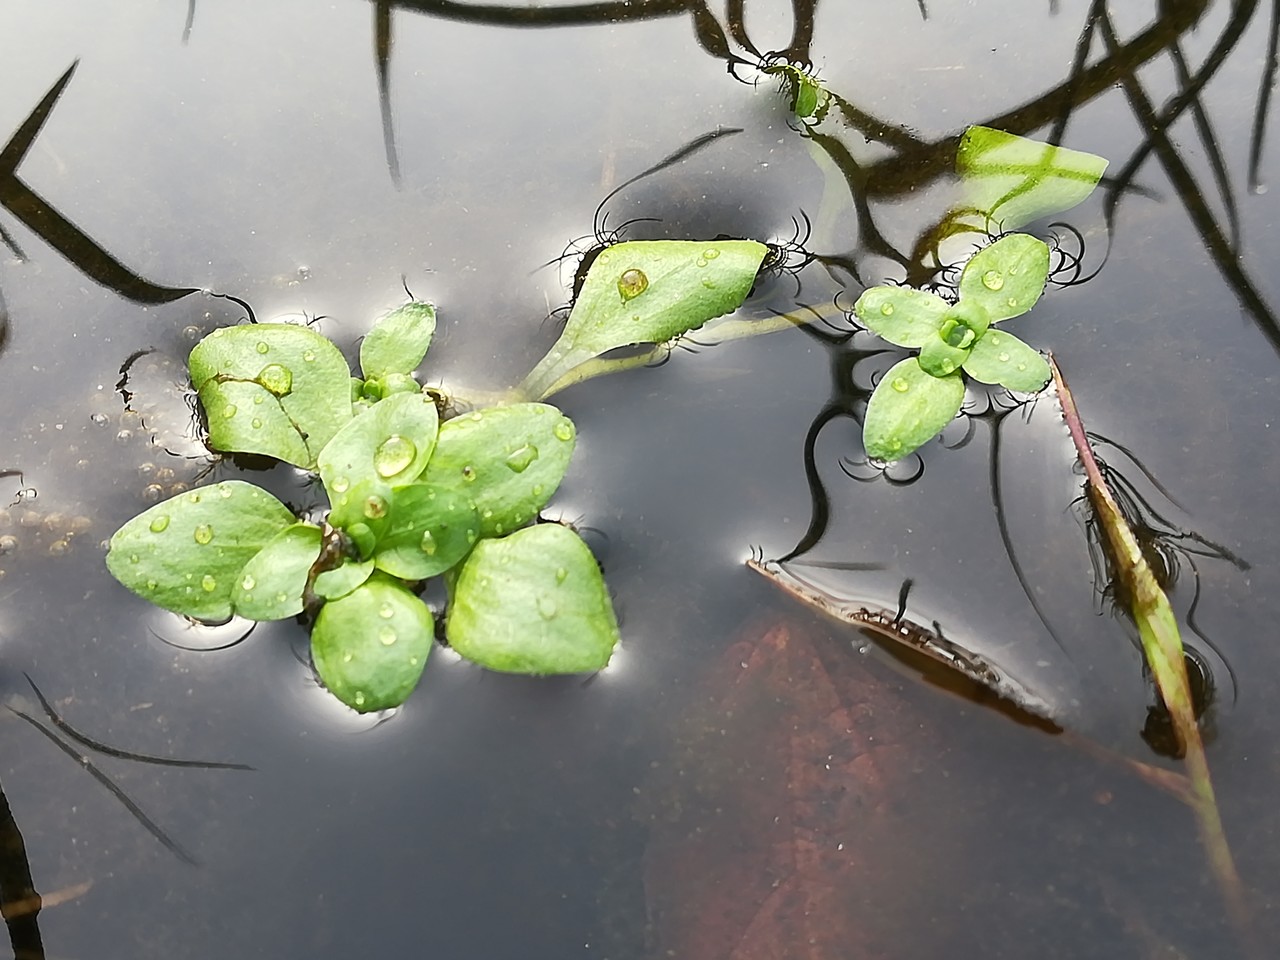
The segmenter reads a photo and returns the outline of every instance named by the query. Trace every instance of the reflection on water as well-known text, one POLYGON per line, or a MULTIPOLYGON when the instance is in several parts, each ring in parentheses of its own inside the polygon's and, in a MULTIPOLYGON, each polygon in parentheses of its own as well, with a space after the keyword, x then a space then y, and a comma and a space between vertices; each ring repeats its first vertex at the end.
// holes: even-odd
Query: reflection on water
MULTIPOLYGON (((1186 511, 1157 511, 1254 565, 1202 562, 1173 597, 1236 672, 1238 695, 1219 698, 1209 763, 1261 926, 1276 895, 1271 721, 1274 520, 1265 505, 1277 470, 1273 280, 1263 267, 1278 255, 1267 134, 1273 25, 1256 2, 1036 8, 1004 1, 975 11, 932 4, 621 2, 515 5, 420 2, 275 6, 192 3, 184 11, 85 4, 62 20, 31 4, 6 9, 0 161, 0 465, 38 496, 7 508, 0 599, 5 695, 24 695, 23 670, 76 704, 79 730, 164 756, 224 755, 258 767, 251 781, 104 760, 123 787, 202 867, 193 871, 164 852, 82 771, 15 718, 0 773, 35 891, 87 890, 38 914, 50 954, 87 957, 120 940, 137 956, 334 956, 397 951, 457 956, 745 956, 750 943, 772 954, 928 956, 943 942, 992 956, 1181 953, 1226 956, 1236 950, 1183 806, 1108 764, 858 655, 859 635, 821 624, 741 567, 744 550, 857 567, 834 584, 851 599, 894 609, 903 579, 913 582, 904 615, 1003 665, 1067 710, 1071 726, 1119 753, 1145 757, 1146 684, 1126 627, 1099 606, 1070 447, 1050 403, 1005 413, 973 394, 967 416, 900 473, 870 474, 859 465, 859 421, 874 375, 893 361, 840 318, 865 283, 934 283, 968 248, 936 242, 959 132, 974 122, 1099 153, 1113 161, 1099 201, 1067 215, 1084 242, 1083 284, 1049 291, 1018 332, 1066 360, 1090 426, 1131 450, 1186 511), (608 537, 607 577, 623 622, 623 668, 585 684, 497 678, 445 657, 401 712, 351 729, 309 677, 296 624, 270 624, 225 650, 186 650, 155 637, 147 609, 108 580, 97 544, 159 491, 234 474, 194 445, 181 371, 194 336, 243 317, 235 302, 186 295, 198 287, 236 296, 261 317, 305 312, 347 350, 407 283, 441 308, 432 369, 458 394, 515 384, 556 337, 543 318, 570 298, 573 271, 536 270, 592 228, 603 197, 610 221, 647 238, 788 237, 802 224, 813 263, 761 287, 745 318, 803 311, 815 321, 799 331, 674 352, 667 364, 578 385, 557 398, 579 426, 581 453, 554 506, 608 537), (771 80, 745 84, 774 53, 811 64, 836 96, 820 124, 795 124, 771 80), (765 879, 751 853, 809 858, 770 914, 765 879), (631 173, 715 129, 742 131, 631 183, 631 173), (864 751, 868 721, 894 748, 864 751), (798 889, 813 893, 817 921, 796 907, 798 889)), ((298 478, 276 472, 262 482, 296 493, 298 478)))

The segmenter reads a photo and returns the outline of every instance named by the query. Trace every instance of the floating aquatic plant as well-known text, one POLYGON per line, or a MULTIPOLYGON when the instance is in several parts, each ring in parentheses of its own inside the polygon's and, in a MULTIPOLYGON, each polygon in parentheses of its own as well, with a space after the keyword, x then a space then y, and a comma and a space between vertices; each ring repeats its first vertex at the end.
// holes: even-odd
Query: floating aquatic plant
POLYGON ((330 504, 323 525, 301 520, 279 500, 251 483, 231 479, 160 502, 122 526, 111 539, 107 568, 127 588, 164 608, 199 620, 273 620, 314 613, 311 643, 315 669, 332 694, 361 713, 397 706, 413 691, 434 642, 434 617, 416 593, 419 582, 446 573, 451 595, 445 630, 461 655, 494 670, 533 674, 591 672, 606 666, 618 638, 617 624, 599 569, 586 545, 569 529, 531 527, 567 472, 577 437, 573 422, 547 403, 523 403, 483 409, 440 423, 435 402, 411 376, 429 347, 436 320, 432 305, 411 301, 379 321, 360 347, 361 378, 352 378, 336 346, 313 330, 291 324, 256 324, 216 330, 194 347, 189 364, 215 450, 269 456, 317 472, 330 504))

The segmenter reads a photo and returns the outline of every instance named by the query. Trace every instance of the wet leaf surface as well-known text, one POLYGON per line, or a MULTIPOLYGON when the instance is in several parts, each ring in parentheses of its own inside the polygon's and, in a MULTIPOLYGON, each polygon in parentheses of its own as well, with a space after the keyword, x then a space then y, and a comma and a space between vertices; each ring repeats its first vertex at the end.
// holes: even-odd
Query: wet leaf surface
POLYGON ((360 343, 360 365, 365 379, 381 378, 389 374, 409 374, 422 362, 429 347, 436 325, 436 311, 431 303, 412 301, 397 308, 379 320, 360 343))

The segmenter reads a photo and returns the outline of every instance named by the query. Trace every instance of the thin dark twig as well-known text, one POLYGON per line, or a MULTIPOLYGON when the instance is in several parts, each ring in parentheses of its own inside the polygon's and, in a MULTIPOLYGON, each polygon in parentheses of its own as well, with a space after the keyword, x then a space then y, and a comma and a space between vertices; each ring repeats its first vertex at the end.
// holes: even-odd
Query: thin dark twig
POLYGON ((61 740, 41 723, 18 709, 8 705, 9 710, 36 729, 69 757, 77 761, 81 767, 110 792, 149 833, 167 849, 184 862, 193 866, 199 866, 198 861, 153 821, 146 814, 133 800, 86 756, 61 740))
POLYGON ((95 751, 111 757, 158 765, 189 768, 253 770, 252 766, 240 763, 193 760, 163 757, 133 752, 110 746, 80 733, 58 714, 28 674, 24 672, 24 676, 34 692, 50 721, 60 730, 74 740, 95 751))

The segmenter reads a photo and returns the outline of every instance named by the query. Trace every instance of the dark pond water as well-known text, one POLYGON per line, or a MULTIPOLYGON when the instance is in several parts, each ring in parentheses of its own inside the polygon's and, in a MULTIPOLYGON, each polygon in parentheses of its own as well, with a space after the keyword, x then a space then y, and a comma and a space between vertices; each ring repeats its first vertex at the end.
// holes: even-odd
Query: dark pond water
MULTIPOLYGON (((490 676, 438 650, 411 701, 384 724, 343 712, 311 680, 302 627, 265 624, 229 650, 195 652, 162 643, 218 644, 155 613, 108 577, 99 545, 123 520, 207 470, 186 439, 182 363, 195 338, 245 314, 234 302, 198 294, 167 301, 163 287, 204 287, 243 299, 261 320, 303 312, 346 348, 409 287, 441 310, 426 377, 464 396, 515 384, 555 339, 548 313, 567 299, 564 271, 542 266, 591 229, 595 206, 616 185, 717 126, 742 128, 611 199, 609 224, 644 216, 630 236, 794 238, 807 214, 810 249, 840 261, 766 284, 743 315, 852 303, 863 282, 904 277, 915 241, 947 208, 956 135, 978 122, 1108 156, 1112 181, 1066 219, 1083 238, 1087 283, 1051 290, 1016 332, 1059 357, 1090 428, 1133 451, 1151 478, 1113 447, 1107 458, 1177 529, 1194 530, 1252 566, 1200 557, 1195 619, 1218 687, 1209 760, 1260 942, 1280 942, 1280 762, 1275 745, 1280 333, 1280 191, 1266 192, 1280 158, 1268 111, 1275 24, 1261 3, 1024 4, 645 1, 503 6, 440 2, 7 3, 0 12, 0 140, 9 140, 72 63, 79 65, 26 151, 0 153, 1 468, 7 468, 0 562, 0 689, 10 706, 44 721, 25 673, 80 732, 128 751, 251 764, 253 771, 170 768, 91 752, 91 758, 180 849, 171 851, 76 761, 7 709, 0 782, 26 852, 5 846, 5 900, 29 877, 46 907, 10 926, 19 955, 61 957, 587 957, 1234 956, 1240 949, 1186 807, 1081 747, 1082 740, 1158 764, 1139 736, 1148 696, 1130 629, 1096 598, 1070 445, 1053 405, 975 417, 967 446, 927 445, 917 483, 854 482, 840 467, 859 453, 856 397, 888 363, 850 342, 798 330, 672 355, 670 363, 576 386, 556 398, 581 431, 576 463, 548 512, 590 526, 624 625, 617 662, 591 682, 490 676), (804 611, 742 565, 754 545, 773 558, 804 546, 804 559, 879 565, 862 573, 816 568, 843 595, 892 607, 910 577, 909 615, 1000 661, 1041 691, 1077 741, 1015 723, 858 651, 868 641, 804 611), (792 46, 852 107, 807 138, 792 127, 775 85, 737 83, 726 62, 792 46), (771 629, 807 644, 842 692, 840 714, 805 685, 725 694, 771 629), (783 839, 769 867, 748 856, 790 817, 828 850, 801 906, 770 913, 774 882, 806 861, 799 831, 783 839), (821 764, 823 725, 875 750, 876 769, 821 764), (150 348, 131 368, 132 413, 116 388, 123 363, 150 348)), ((1197 583, 1186 562, 1173 600, 1185 618, 1197 583)), ((262 482, 297 493, 284 472, 262 482)))

